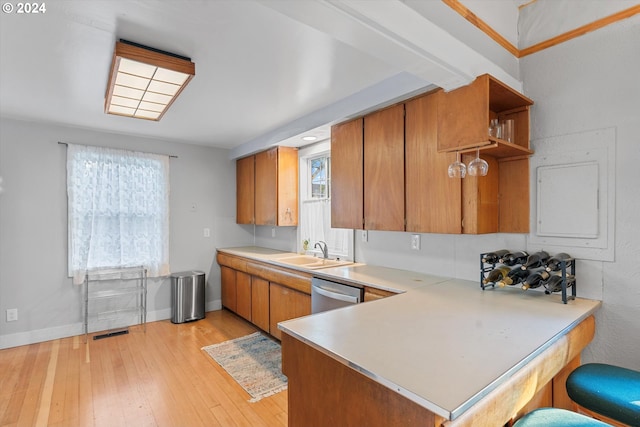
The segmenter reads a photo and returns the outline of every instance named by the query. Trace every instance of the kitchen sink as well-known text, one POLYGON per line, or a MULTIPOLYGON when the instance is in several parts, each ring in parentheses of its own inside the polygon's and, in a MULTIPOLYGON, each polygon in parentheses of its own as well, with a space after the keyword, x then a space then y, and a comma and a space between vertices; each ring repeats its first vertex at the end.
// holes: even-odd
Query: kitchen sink
POLYGON ((350 264, 352 263, 351 261, 320 258, 308 255, 298 255, 296 256, 281 258, 273 261, 281 263, 300 267, 310 269, 318 269, 331 267, 350 264))

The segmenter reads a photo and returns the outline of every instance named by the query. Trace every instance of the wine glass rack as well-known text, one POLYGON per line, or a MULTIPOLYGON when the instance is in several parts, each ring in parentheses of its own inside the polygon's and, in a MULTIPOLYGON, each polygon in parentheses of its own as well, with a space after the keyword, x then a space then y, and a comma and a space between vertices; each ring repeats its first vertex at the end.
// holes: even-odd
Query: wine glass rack
MULTIPOLYGON (((570 287, 570 295, 568 295, 568 290, 567 283, 569 274, 575 278, 575 258, 568 258, 560 261, 558 271, 562 278, 561 287, 561 294, 563 303, 566 304, 569 299, 576 299, 576 289, 577 285, 575 279, 570 287)), ((487 273, 495 269, 499 262, 494 262, 492 263, 483 261, 488 253, 480 253, 480 286, 483 291, 488 287, 495 288, 495 282, 491 282, 486 284, 484 282, 487 273)), ((551 292, 545 291, 546 294, 551 292)))

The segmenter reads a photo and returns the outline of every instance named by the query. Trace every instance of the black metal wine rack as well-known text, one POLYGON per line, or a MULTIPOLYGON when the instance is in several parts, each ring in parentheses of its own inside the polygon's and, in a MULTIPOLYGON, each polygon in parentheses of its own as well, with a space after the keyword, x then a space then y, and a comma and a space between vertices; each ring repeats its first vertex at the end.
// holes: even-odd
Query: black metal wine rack
MULTIPOLYGON (((575 278, 575 258, 568 258, 560 262, 560 273, 562 277, 561 290, 562 300, 564 304, 567 304, 568 299, 576 299, 576 288, 577 286, 575 278), (574 277, 574 281, 571 287, 571 295, 567 295, 567 270, 569 270, 569 274, 574 277), (570 263, 569 267, 566 265, 570 263)), ((483 260, 488 253, 480 253, 480 285, 482 290, 484 290, 490 286, 495 289, 495 281, 488 284, 483 283, 487 273, 493 270, 500 263, 485 263, 483 260)))

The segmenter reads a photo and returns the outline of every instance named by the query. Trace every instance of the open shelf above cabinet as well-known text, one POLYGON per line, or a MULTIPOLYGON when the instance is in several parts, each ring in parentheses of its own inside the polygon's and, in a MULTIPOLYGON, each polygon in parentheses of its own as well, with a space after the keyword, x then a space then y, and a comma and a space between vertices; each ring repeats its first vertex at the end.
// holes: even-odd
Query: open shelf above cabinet
POLYGON ((527 156, 533 154, 529 147, 529 109, 533 101, 502 83, 486 73, 478 77, 475 81, 468 85, 449 92, 443 92, 439 93, 438 112, 438 152, 468 152, 473 151, 478 147, 484 152, 498 159, 527 156), (500 139, 489 135, 489 126, 492 119, 514 121, 514 129, 511 141, 500 139))
POLYGON ((514 158, 527 157, 533 154, 533 151, 529 149, 513 143, 497 138, 489 137, 488 141, 483 142, 483 145, 475 145, 467 147, 461 147, 455 151, 460 151, 461 154, 475 152, 478 147, 482 153, 490 154, 500 160, 514 158))

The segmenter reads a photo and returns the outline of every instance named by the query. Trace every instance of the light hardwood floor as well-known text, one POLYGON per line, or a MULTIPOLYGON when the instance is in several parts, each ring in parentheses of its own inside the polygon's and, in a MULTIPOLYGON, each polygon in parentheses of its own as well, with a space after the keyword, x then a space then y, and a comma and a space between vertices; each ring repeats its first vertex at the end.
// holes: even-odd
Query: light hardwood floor
POLYGON ((234 380, 200 348, 204 346, 243 336, 256 331, 255 327, 228 311, 207 312, 206 318, 197 322, 175 325, 168 320, 148 323, 145 333, 140 326, 130 327, 130 333, 94 341, 90 337, 86 345, 83 336, 73 337, 8 349, 0 350, 0 426, 252 426, 287 426, 287 391, 282 392, 255 403, 248 403, 250 397, 234 380))

